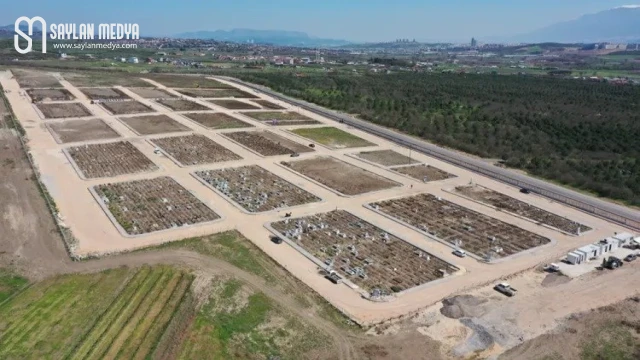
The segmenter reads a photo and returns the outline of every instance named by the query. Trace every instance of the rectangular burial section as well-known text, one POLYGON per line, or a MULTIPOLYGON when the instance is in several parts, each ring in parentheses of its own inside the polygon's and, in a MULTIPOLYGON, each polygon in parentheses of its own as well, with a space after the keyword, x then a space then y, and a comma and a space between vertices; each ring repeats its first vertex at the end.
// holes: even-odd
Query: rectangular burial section
POLYGON ((336 210, 329 212, 295 219, 286 219, 282 221, 271 223, 271 227, 297 245, 320 262, 330 267, 344 277, 370 293, 384 295, 402 291, 434 281, 456 272, 458 268, 423 250, 344 210, 336 210))

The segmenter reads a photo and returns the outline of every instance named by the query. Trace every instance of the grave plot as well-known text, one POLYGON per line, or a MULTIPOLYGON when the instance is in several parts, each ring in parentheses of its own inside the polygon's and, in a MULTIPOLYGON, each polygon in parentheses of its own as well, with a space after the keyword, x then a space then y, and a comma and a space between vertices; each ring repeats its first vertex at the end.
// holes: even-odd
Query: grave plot
POLYGON ((544 237, 472 210, 435 196, 431 194, 421 194, 414 196, 390 200, 369 204, 372 208, 447 242, 485 259, 490 260, 514 254, 549 243, 550 239, 544 237))
POLYGON ((356 153, 355 156, 368 161, 387 167, 391 166, 404 165, 418 163, 420 162, 409 157, 396 152, 392 150, 376 150, 374 151, 367 151, 356 153))
POLYGON ((253 125, 240 120, 230 115, 223 113, 186 113, 180 114, 192 120, 205 127, 212 129, 223 129, 242 128, 253 127, 253 125))
POLYGON ((156 99, 171 98, 175 98, 176 96, 162 89, 152 88, 129 88, 129 90, 142 97, 148 99, 156 99))
POLYGON ((71 142, 86 141, 102 139, 111 139, 121 137, 118 133, 109 126, 101 119, 90 119, 88 120, 73 120, 58 122, 54 122, 46 124, 58 142, 65 143, 71 142))
POLYGON ((131 98, 125 94, 125 93, 118 89, 112 88, 80 88, 79 90, 86 95, 89 99, 94 100, 131 100, 131 98))
POLYGON ((134 181, 99 185, 92 188, 98 196, 98 200, 109 212, 128 235, 137 235, 217 220, 221 217, 173 179, 169 177, 159 177, 157 178, 134 181))
POLYGON ((256 165, 242 167, 203 171, 199 171, 194 174, 246 210, 253 213, 285 208, 320 201, 321 199, 272 173, 256 165))
POLYGON ((233 132, 221 134, 224 136, 264 156, 271 156, 311 152, 315 150, 268 131, 246 131, 244 132, 233 132))
POLYGON ((56 77, 50 74, 44 72, 27 70, 12 69, 11 71, 21 88, 63 88, 56 77))
POLYGON ((209 108, 194 102, 188 100, 178 99, 162 99, 154 101, 165 106, 175 111, 195 111, 212 110, 209 108))
POLYGON ((398 238, 344 210, 336 210, 297 219, 289 219, 271 224, 272 228, 302 248, 321 262, 373 295, 385 295, 406 290, 439 279, 456 272, 458 268, 431 254, 398 238))
POLYGON ((241 157, 203 135, 188 135, 184 136, 168 137, 156 139, 152 139, 151 142, 163 150, 167 154, 180 164, 184 166, 221 162, 241 159, 241 157))
POLYGON ((376 174, 332 157, 318 157, 314 158, 290 162, 281 162, 281 164, 326 186, 344 195, 356 195, 390 188, 402 185, 376 174))
POLYGON ((551 227, 559 229, 568 233, 579 235, 582 232, 592 230, 587 226, 558 215, 547 211, 506 195, 478 185, 471 185, 469 186, 459 186, 455 188, 455 192, 487 205, 493 206, 499 209, 513 213, 529 219, 535 222, 547 225, 551 227))
POLYGON ((144 76, 169 88, 183 88, 188 87, 208 89, 228 89, 233 87, 215 80, 209 79, 202 76, 192 76, 161 74, 148 74, 144 76))
POLYGON ((158 170, 158 167, 133 145, 130 142, 124 141, 109 143, 85 145, 76 146, 65 149, 85 178, 97 178, 108 177, 152 171, 158 170))
POLYGON ((266 109, 277 110, 285 110, 286 108, 270 101, 261 99, 259 100, 251 100, 255 103, 261 106, 266 109))
POLYGON ((65 79, 73 85, 80 88, 85 87, 110 87, 114 86, 133 87, 153 87, 153 85, 143 80, 134 74, 111 72, 108 71, 104 72, 97 71, 93 72, 73 73, 64 73, 62 74, 65 79))
POLYGON ((258 96, 233 88, 235 89, 174 89, 177 91, 187 96, 198 98, 258 98, 258 96))
POLYGON ((33 102, 48 101, 63 101, 72 100, 76 98, 67 90, 62 88, 60 89, 31 89, 25 90, 33 102))
POLYGON ((437 181, 444 180, 452 178, 456 178, 457 176, 446 172, 437 168, 424 164, 419 164, 421 165, 405 166, 392 168, 393 171, 406 175, 418 180, 425 182, 437 181))
POLYGON ((142 115, 144 116, 124 117, 119 119, 135 131, 138 135, 145 135, 165 133, 176 132, 182 132, 191 130, 191 129, 183 125, 166 115, 142 115))
POLYGON ((128 114, 145 113, 151 113, 156 111, 151 108, 137 101, 110 101, 108 102, 100 102, 100 106, 101 105, 107 110, 113 114, 118 115, 128 114))
POLYGON ((252 112, 243 112, 243 114, 254 119, 269 125, 276 126, 306 125, 320 124, 321 122, 310 118, 296 112, 290 111, 283 112, 279 111, 256 111, 252 112))
POLYGON ((257 110, 261 107, 241 101, 237 100, 210 100, 209 102, 216 105, 223 107, 227 109, 238 110, 257 110))
POLYGON ((334 127, 319 127, 315 128, 305 128, 290 130, 293 133, 324 145, 333 149, 337 149, 357 147, 375 146, 375 144, 358 137, 350 133, 334 127))
POLYGON ((83 117, 91 116, 92 114, 83 104, 79 103, 39 103, 35 105, 42 113, 46 119, 64 118, 68 118, 83 117))

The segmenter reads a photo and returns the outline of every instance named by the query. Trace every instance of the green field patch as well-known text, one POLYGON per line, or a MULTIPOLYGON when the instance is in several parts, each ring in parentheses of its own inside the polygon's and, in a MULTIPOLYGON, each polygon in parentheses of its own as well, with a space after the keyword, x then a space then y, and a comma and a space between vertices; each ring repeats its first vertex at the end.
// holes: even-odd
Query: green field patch
POLYGON ((4 269, 0 269, 0 305, 10 297, 16 293, 28 284, 28 280, 24 278, 14 274, 4 269))
POLYGON ((319 127, 317 128, 305 128, 290 130, 295 134, 309 139, 324 145, 335 149, 342 148, 346 148, 370 146, 376 145, 372 143, 335 127, 319 127))

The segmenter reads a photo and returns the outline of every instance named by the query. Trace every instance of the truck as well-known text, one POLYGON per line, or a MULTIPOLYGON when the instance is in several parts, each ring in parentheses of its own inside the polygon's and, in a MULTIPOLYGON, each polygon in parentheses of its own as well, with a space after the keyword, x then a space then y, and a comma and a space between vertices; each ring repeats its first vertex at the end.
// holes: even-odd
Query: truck
POLYGON ((517 290, 509 285, 508 283, 500 283, 494 286, 494 290, 495 290, 509 297, 510 297, 514 296, 517 290))
POLYGON ((609 269, 613 270, 616 269, 624 264, 622 260, 616 257, 610 256, 609 258, 604 260, 603 267, 609 269))

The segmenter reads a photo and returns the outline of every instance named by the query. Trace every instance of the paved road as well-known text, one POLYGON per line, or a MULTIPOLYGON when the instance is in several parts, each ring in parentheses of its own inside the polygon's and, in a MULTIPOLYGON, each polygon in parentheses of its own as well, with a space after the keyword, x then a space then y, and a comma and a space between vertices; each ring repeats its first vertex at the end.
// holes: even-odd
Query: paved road
POLYGON ((497 167, 475 158, 456 152, 452 151, 398 132, 343 114, 300 100, 289 97, 273 91, 265 87, 241 81, 237 79, 221 76, 221 78, 250 88, 330 119, 343 122, 351 126, 421 152, 425 154, 489 177, 518 187, 526 188, 535 193, 566 204, 633 229, 640 230, 640 212, 623 206, 592 197, 540 180, 502 168, 497 167))

